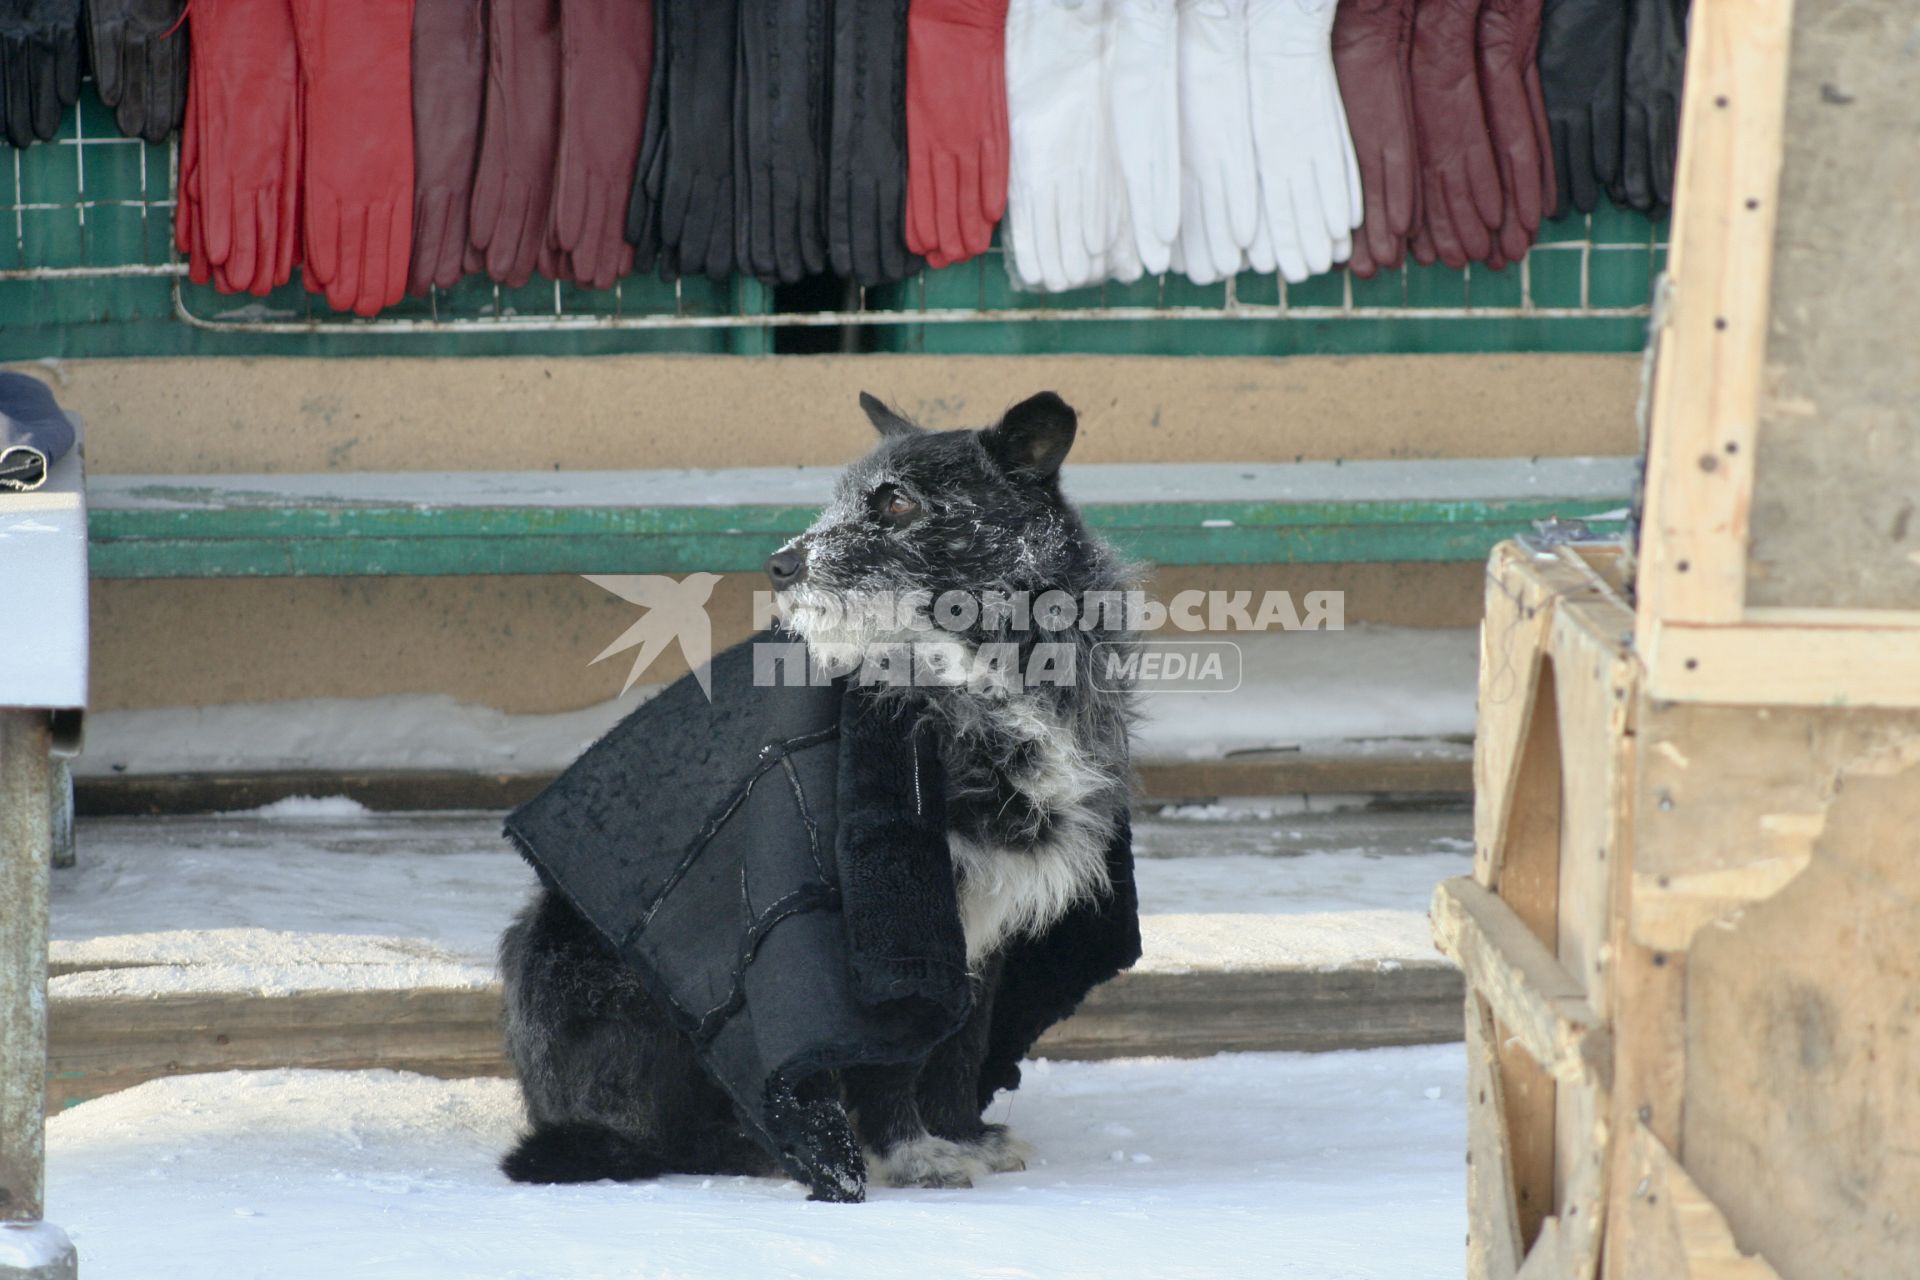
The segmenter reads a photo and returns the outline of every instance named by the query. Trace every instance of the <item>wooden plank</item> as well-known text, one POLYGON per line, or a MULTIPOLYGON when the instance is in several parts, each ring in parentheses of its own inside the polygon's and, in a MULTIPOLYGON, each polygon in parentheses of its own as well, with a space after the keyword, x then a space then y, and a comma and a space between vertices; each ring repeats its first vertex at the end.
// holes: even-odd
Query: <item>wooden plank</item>
POLYGON ((1496 1051, 1496 1028, 1486 998, 1468 989, 1465 1029, 1468 1076, 1468 1280, 1512 1280, 1518 1271, 1522 1246, 1511 1149, 1506 1128, 1506 1104, 1496 1051))
POLYGON ((1669 624, 1658 627, 1658 648, 1648 674, 1648 690, 1659 699, 1729 705, 1830 706, 1920 708, 1920 634, 1912 627, 1778 625, 1701 626, 1669 624))
POLYGON ((1769 314, 1769 290, 1787 72, 1787 40, 1793 0, 1717 0, 1699 5, 1691 17, 1666 304, 1656 343, 1647 483, 1638 582, 1641 653, 1658 652, 1657 622, 1737 622, 1745 603, 1746 545, 1757 412, 1769 314))
MULTIPOLYGON (((354 990, 295 990, 281 996, 236 989, 68 998, 56 987, 52 998, 49 1103, 55 1109, 155 1078, 190 1072, 296 1066, 344 1069, 380 1067, 447 1076, 504 1074, 498 985, 478 982, 451 986, 411 985, 354 990)), ((1095 990, 1075 1016, 1049 1031, 1034 1051, 1042 1056, 1083 1060, 1127 1056, 1205 1056, 1228 1051, 1314 1051, 1447 1042, 1461 1038, 1464 985, 1457 969, 1435 960, 1192 971, 1136 969, 1095 990)))
POLYGON ((1503 1032, 1516 1040, 1535 1061, 1564 1083, 1587 1084, 1604 1080, 1610 1067, 1609 1038, 1605 1026, 1588 1005, 1584 991, 1505 900, 1492 894, 1465 876, 1446 880, 1436 887, 1430 911, 1437 945, 1461 967, 1471 988, 1487 1001, 1503 1032))
MULTIPOLYGON (((1631 1192, 1620 1202, 1619 1211, 1631 1228, 1609 1246, 1621 1256, 1621 1275, 1689 1280, 1780 1280, 1779 1274, 1763 1258, 1741 1252, 1722 1213, 1674 1158, 1668 1146, 1646 1126, 1635 1122, 1621 1145, 1629 1163, 1631 1192)), ((1820 1269, 1808 1275, 1836 1275, 1841 1273, 1820 1269)))
POLYGON ((42 1217, 44 1184, 43 1075, 48 1043, 47 978, 49 871, 52 848, 49 804, 50 726, 46 712, 0 708, 0 1223, 38 1220, 42 1217))
POLYGON ((1920 608, 1920 528, 1914 523, 1920 495, 1920 287, 1920 250, 1912 231, 1920 222, 1920 105, 1913 92, 1920 70, 1912 0, 1798 0, 1794 7, 1766 357, 1767 387, 1759 406, 1747 599, 1755 604, 1884 610, 1920 608))

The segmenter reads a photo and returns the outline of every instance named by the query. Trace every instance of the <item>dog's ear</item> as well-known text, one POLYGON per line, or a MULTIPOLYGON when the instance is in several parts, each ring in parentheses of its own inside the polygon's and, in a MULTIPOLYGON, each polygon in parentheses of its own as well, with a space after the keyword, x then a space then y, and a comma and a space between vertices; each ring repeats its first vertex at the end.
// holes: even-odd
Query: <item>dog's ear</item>
POLYGON ((883 438, 893 438, 918 434, 923 430, 898 414, 879 399, 867 392, 861 391, 858 402, 873 425, 883 438))
POLYGON ((1056 474, 1071 448, 1077 431, 1077 414, 1055 392, 1047 391, 1035 395, 1009 409, 1000 422, 982 433, 981 441, 1000 468, 1008 474, 1043 480, 1050 479, 1056 474))

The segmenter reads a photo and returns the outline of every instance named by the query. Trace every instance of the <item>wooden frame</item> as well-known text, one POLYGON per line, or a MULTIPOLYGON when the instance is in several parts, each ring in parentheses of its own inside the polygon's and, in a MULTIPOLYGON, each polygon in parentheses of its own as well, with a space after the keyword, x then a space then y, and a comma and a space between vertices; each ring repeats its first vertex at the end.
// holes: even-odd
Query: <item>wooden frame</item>
POLYGON ((1763 609, 1748 605, 1748 552, 1761 410, 1766 384, 1771 282, 1787 114, 1794 0, 1701 0, 1693 6, 1666 304, 1657 324, 1645 506, 1638 571, 1637 647, 1646 665, 1649 691, 1662 699, 1737 704, 1920 707, 1920 610, 1763 609))

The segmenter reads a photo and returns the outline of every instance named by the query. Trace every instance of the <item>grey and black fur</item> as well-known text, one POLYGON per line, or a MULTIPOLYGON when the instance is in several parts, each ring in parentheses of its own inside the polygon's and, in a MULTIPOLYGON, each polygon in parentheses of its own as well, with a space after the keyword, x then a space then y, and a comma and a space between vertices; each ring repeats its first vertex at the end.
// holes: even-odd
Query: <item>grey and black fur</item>
MULTIPOLYGON (((1130 572, 1085 525, 1059 488, 1059 471, 1077 432, 1075 412, 1052 392, 1022 402, 986 431, 924 432, 868 395, 861 403, 883 439, 839 478, 833 501, 807 531, 767 563, 784 626, 818 649, 954 640, 968 656, 991 644, 1012 644, 1023 660, 1043 643, 1071 649, 1067 679, 1029 686, 1020 678, 903 689, 940 728, 953 861, 976 1000, 969 1022, 920 1065, 846 1071, 838 1081, 876 1183, 962 1187, 984 1172, 1022 1168, 1025 1147, 999 1126, 983 1124, 981 1076, 993 1000, 1006 950, 1108 887, 1104 852, 1126 810, 1130 694, 1093 680, 1094 648, 1129 642, 1110 615, 1044 630, 1037 616, 1024 628, 989 610, 959 631, 896 630, 878 621, 890 611, 862 607, 887 598, 1064 593, 1077 604, 1133 588, 1130 572)), ((556 893, 544 890, 502 939, 508 1043, 533 1127, 502 1165, 517 1180, 549 1182, 647 1178, 665 1173, 771 1173, 776 1165, 740 1131, 724 1094, 699 1070, 690 1041, 670 1024, 633 975, 556 893)))

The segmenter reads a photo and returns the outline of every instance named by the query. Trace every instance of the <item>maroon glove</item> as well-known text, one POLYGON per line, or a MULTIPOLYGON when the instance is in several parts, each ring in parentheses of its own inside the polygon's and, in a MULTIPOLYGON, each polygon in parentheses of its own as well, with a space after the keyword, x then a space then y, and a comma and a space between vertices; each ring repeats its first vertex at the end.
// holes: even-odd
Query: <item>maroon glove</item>
POLYGON ((1418 0, 1411 63, 1413 106, 1421 158, 1423 218, 1411 244, 1416 258, 1425 265, 1438 258, 1458 270, 1470 260, 1484 261, 1492 246, 1491 230, 1502 225, 1504 198, 1482 108, 1476 62, 1476 36, 1482 0, 1418 0))
POLYGON ((176 241, 190 260, 190 278, 200 284, 211 280, 220 291, 264 294, 289 280, 299 247, 299 77, 294 28, 287 0, 201 0, 194 14, 188 117, 183 138, 176 241))
POLYGON ((292 0, 299 49, 305 165, 303 195, 307 288, 324 294, 332 307, 369 317, 404 297, 412 235, 414 172, 410 54, 414 0, 292 0))
POLYGON ((559 138, 550 223, 553 245, 570 256, 570 274, 583 287, 606 289, 632 268, 633 253, 624 236, 625 218, 639 153, 653 53, 653 20, 650 0, 560 0, 560 33, 562 56, 559 138))
POLYGON ((487 87, 479 163, 474 182, 470 230, 471 243, 485 254, 486 271, 497 281, 515 287, 526 284, 537 266, 550 277, 559 270, 559 252, 552 247, 548 233, 560 107, 561 53, 558 0, 490 0, 489 11, 487 87))
POLYGON ((477 161, 486 76, 486 25, 484 0, 415 0, 412 53, 415 166, 413 246, 408 288, 416 296, 426 296, 430 287, 451 288, 468 272, 484 266, 469 240, 469 211, 477 161))
POLYGON ((1412 108, 1409 66, 1413 39, 1414 0, 1341 0, 1332 33, 1333 59, 1360 172, 1364 198, 1364 220, 1353 236, 1352 271, 1368 279, 1380 268, 1398 268, 1419 209, 1420 170, 1412 108))
POLYGON ((1542 0, 1486 0, 1479 22, 1478 62, 1481 94, 1504 195, 1504 217, 1497 236, 1500 253, 1509 261, 1519 261, 1526 253, 1545 213, 1553 209, 1558 191, 1552 164, 1552 147, 1539 74, 1538 57, 1542 0))
POLYGON ((909 190, 905 237, 908 248, 939 267, 984 253, 1005 210, 1009 143, 1004 42, 1008 0, 916 0, 907 11, 907 111, 909 190))

